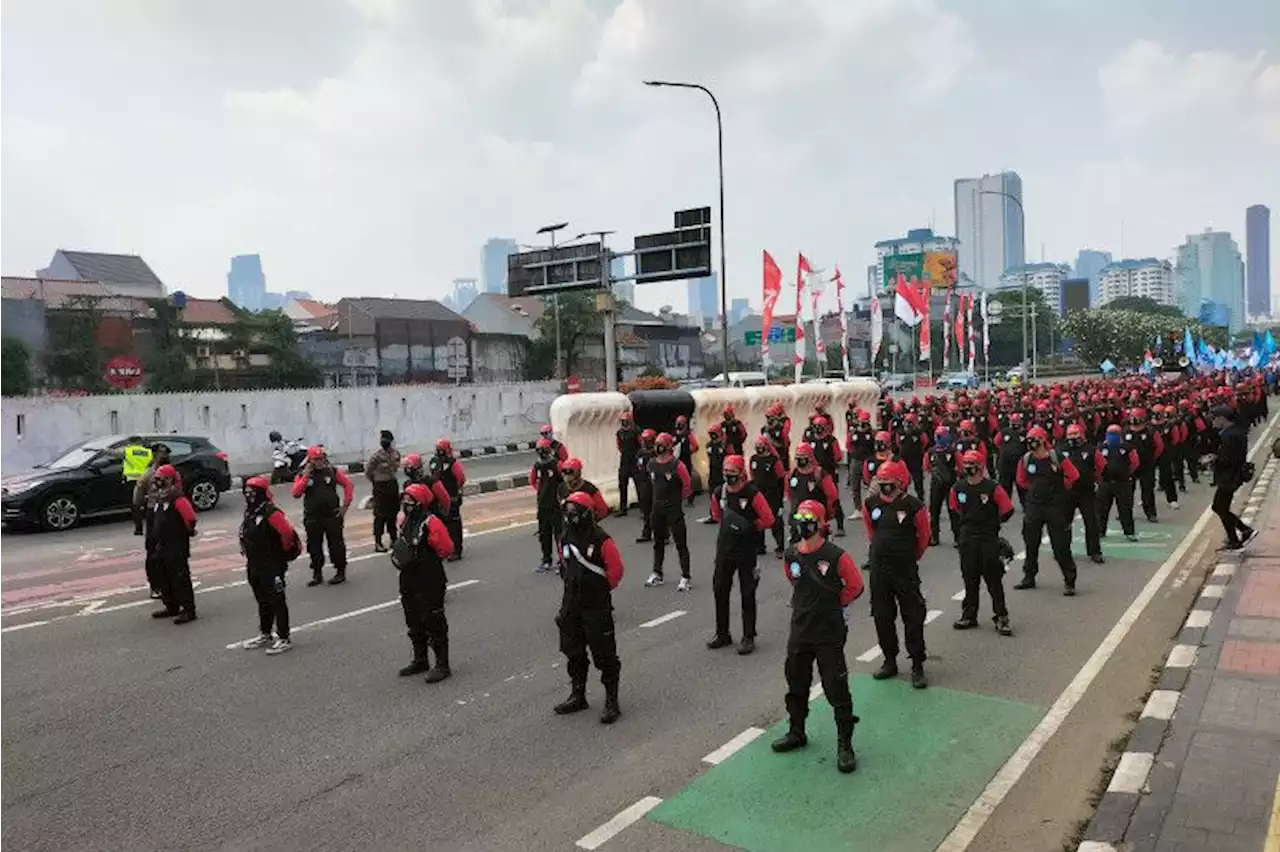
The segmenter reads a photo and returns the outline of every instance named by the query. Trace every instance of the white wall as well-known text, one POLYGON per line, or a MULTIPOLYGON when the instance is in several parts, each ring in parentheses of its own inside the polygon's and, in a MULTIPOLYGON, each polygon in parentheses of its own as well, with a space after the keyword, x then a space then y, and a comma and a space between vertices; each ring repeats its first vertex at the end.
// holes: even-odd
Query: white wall
POLYGON ((0 466, 5 474, 23 470, 80 441, 103 435, 176 431, 206 436, 228 454, 235 473, 269 468, 269 431, 278 429, 286 438, 301 437, 312 443, 324 443, 335 460, 344 462, 364 458, 377 446, 379 429, 391 429, 402 451, 430 448, 439 437, 449 437, 458 449, 536 439, 539 426, 550 421, 549 406, 558 394, 555 381, 446 387, 401 386, 209 393, 127 394, 70 398, 35 397, 4 400, 0 407, 0 466))

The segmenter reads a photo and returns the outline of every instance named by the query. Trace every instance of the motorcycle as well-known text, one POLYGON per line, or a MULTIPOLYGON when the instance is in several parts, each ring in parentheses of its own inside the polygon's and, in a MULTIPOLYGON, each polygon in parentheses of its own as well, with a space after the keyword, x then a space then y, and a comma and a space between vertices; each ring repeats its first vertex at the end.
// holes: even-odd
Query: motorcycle
POLYGON ((299 437, 288 441, 280 442, 273 448, 272 457, 273 466, 272 477, 272 483, 278 483, 292 480, 301 470, 305 464, 308 446, 304 438, 299 437))

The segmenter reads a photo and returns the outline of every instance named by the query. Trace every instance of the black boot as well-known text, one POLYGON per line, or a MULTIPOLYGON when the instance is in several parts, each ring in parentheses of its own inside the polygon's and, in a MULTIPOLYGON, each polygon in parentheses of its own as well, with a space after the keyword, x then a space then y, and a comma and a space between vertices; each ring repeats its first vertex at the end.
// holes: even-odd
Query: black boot
POLYGON ((435 664, 427 673, 425 677, 425 683, 437 683, 452 676, 449 661, 449 655, 448 642, 445 640, 432 645, 435 658, 435 664))
POLYGON ((856 770, 857 766, 856 756, 851 743, 854 727, 854 721, 839 721, 837 725, 837 767, 839 772, 848 774, 856 770))
POLYGON ((1035 579, 1024 575, 1023 579, 1012 587, 1016 590, 1024 590, 1037 588, 1035 579))
POLYGON ((189 623, 196 620, 197 616, 194 609, 184 609, 174 618, 173 623, 177 625, 181 625, 189 623))
POLYGON ((621 713, 618 701, 618 683, 605 684, 606 696, 605 704, 600 717, 601 724, 612 724, 620 717, 621 713))
POLYGON ((914 689, 925 689, 928 685, 928 681, 925 675, 922 662, 916 662, 912 663, 911 680, 911 684, 914 689))
POLYGON ((151 613, 151 617, 156 619, 171 618, 179 614, 179 610, 175 607, 166 605, 164 609, 154 611, 151 613))
POLYGON ((330 585, 338 585, 346 582, 345 567, 336 569, 334 576, 328 581, 330 585))
POLYGON ((734 643, 732 637, 728 634, 716 634, 712 639, 707 642, 707 648, 713 650, 730 646, 734 643))
POLYGON ((324 582, 321 569, 314 569, 313 572, 312 577, 307 583, 308 587, 320 586, 324 582))
POLYGON ((574 680, 571 685, 571 692, 568 698, 554 706, 553 710, 558 715, 566 715, 582 711, 589 708, 586 696, 586 680, 574 680))
POLYGON ((388 552, 382 541, 380 537, 375 539, 374 549, 373 549, 375 553, 383 553, 388 552))
POLYGON ((896 660, 886 659, 879 669, 872 674, 874 680, 883 680, 895 677, 900 673, 896 661, 896 660))
POLYGON ((792 719, 788 732, 782 737, 774 741, 770 746, 775 753, 787 753, 803 747, 807 745, 807 736, 805 732, 803 720, 792 719))
POLYGON ((398 675, 402 677, 410 676, 426 672, 430 667, 427 646, 425 642, 413 641, 413 658, 409 664, 399 669, 398 675))

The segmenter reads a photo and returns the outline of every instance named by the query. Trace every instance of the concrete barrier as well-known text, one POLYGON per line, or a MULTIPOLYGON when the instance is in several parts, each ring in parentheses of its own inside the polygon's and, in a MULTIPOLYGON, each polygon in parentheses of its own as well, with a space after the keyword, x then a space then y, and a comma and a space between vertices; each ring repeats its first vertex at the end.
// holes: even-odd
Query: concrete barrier
POLYGON ((583 475, 600 489, 612 505, 618 501, 617 473, 619 458, 615 437, 621 413, 633 410, 627 395, 613 392, 569 394, 560 396, 553 401, 550 408, 550 420, 556 435, 567 447, 571 455, 583 462, 583 475))

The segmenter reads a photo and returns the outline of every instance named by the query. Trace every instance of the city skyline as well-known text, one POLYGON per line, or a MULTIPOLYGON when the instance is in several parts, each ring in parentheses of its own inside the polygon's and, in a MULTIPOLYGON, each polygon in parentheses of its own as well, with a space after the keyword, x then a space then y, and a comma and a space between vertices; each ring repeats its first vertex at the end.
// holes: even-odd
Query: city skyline
POLYGON ((1266 205, 1256 204, 1247 208, 1245 217, 1246 287, 1246 314, 1251 315, 1270 313, 1273 295, 1270 270, 1270 210, 1266 205))
POLYGON ((1016 171, 1005 171, 994 174, 985 174, 977 178, 958 178, 954 185, 954 232, 958 243, 957 258, 959 279, 970 281, 983 288, 995 289, 1006 270, 1024 265, 1027 261, 1024 242, 1023 181, 1016 171))

